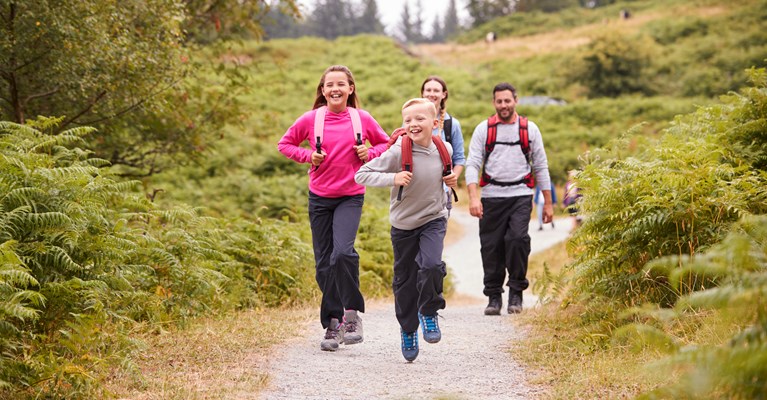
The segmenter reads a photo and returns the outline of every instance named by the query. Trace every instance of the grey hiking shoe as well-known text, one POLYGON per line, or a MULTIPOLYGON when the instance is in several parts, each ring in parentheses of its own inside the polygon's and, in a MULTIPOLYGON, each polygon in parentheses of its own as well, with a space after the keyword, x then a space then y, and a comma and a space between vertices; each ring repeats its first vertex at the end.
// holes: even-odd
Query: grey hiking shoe
POLYGON ((523 299, 522 292, 511 291, 509 297, 509 301, 507 311, 509 314, 513 314, 520 313, 523 308, 523 299))
POLYGON ((344 343, 347 345, 355 344, 363 342, 363 331, 362 320, 357 311, 355 310, 346 310, 344 317, 344 343))
POLYGON ((488 304, 484 311, 484 315, 501 315, 502 300, 500 295, 494 295, 490 296, 488 304))
POLYGON ((339 323, 338 319, 332 318, 330 325, 326 330, 325 336, 321 343, 321 349, 324 351, 334 351, 338 350, 340 344, 344 343, 344 328, 343 324, 339 323))

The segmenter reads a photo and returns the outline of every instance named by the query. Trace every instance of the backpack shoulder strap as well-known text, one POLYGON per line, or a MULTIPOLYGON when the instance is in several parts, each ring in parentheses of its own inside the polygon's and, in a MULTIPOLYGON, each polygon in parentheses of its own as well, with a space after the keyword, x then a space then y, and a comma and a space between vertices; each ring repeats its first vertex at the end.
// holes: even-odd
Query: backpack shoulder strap
POLYGON ((443 130, 445 138, 445 142, 446 141, 452 144, 452 117, 449 119, 447 119, 443 121, 443 130))
MULTIPOLYGON (((401 159, 402 171, 407 171, 412 172, 413 168, 412 147, 412 140, 406 135, 400 134, 405 132, 404 128, 399 128, 396 132, 401 129, 403 131, 399 134, 402 136, 401 147, 401 159)), ((400 186, 397 196, 397 200, 401 202, 404 186, 400 186)))
POLYGON ((401 135, 407 137, 405 128, 400 127, 395 130, 390 136, 387 144, 387 148, 390 148, 397 140, 401 135))
POLYGON ((530 163, 530 152, 531 154, 529 140, 528 122, 528 118, 519 115, 519 132, 520 144, 522 151, 530 163))
POLYGON ((359 112, 356 108, 351 107, 347 107, 352 121, 353 130, 355 135, 355 139, 358 146, 362 144, 362 127, 359 112))
POLYGON ((327 109, 327 106, 322 106, 316 109, 314 123, 314 135, 317 143, 322 143, 324 128, 324 122, 327 109))
POLYGON ((433 135, 432 140, 436 147, 440 155, 441 160, 443 165, 443 176, 449 175, 452 171, 452 160, 446 146, 439 136, 433 135))
MULTIPOLYGON (((448 151, 446 146, 442 140, 437 136, 432 136, 432 140, 438 150, 443 166, 443 171, 442 175, 445 176, 452 174, 452 159, 448 151)), ((458 200, 457 194, 453 188, 450 188, 452 192, 455 202, 459 201, 458 200)))
POLYGON ((495 114, 488 119, 487 128, 487 134, 485 146, 485 150, 486 156, 493 151, 495 145, 497 134, 497 126, 500 121, 495 114))
MULTIPOLYGON (((316 109, 314 124, 314 135, 317 142, 321 143, 323 138, 324 130, 324 122, 327 111, 327 106, 322 106, 316 109)), ((359 111, 355 108, 351 107, 347 107, 352 123, 355 140, 358 145, 362 144, 362 126, 359 111)))
POLYGON ((402 135, 402 139, 401 146, 402 150, 401 153, 402 165, 402 170, 412 172, 413 170, 412 144, 412 139, 406 135, 402 135))

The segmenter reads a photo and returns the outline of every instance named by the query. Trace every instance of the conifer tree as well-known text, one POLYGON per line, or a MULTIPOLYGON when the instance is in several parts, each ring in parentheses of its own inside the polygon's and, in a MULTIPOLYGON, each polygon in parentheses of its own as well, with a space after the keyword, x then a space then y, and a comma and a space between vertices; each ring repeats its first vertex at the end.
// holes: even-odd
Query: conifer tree
POLYGON ((445 16, 442 34, 443 35, 443 39, 447 39, 457 33, 460 27, 457 13, 457 9, 456 5, 455 0, 450 0, 448 8, 445 16))

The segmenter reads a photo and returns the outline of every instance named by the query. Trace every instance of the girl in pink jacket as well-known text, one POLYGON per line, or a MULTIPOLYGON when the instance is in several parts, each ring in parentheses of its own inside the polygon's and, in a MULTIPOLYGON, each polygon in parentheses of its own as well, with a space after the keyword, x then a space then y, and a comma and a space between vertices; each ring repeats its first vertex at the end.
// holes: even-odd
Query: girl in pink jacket
POLYGON ((322 326, 326 331, 320 346, 322 350, 336 351, 341 343, 354 344, 363 342, 362 323, 359 313, 364 313, 364 299, 359 289, 359 255, 353 247, 361 217, 365 188, 355 182, 354 175, 364 162, 379 156, 387 149, 388 136, 369 113, 359 109, 354 78, 350 70, 341 64, 327 68, 320 79, 313 108, 298 118, 279 141, 278 150, 289 158, 300 163, 312 163, 309 172, 309 199, 308 206, 315 260, 316 279, 322 292, 320 319, 322 326), (311 148, 299 146, 307 141, 311 148), (365 140, 373 146, 366 147, 365 140))

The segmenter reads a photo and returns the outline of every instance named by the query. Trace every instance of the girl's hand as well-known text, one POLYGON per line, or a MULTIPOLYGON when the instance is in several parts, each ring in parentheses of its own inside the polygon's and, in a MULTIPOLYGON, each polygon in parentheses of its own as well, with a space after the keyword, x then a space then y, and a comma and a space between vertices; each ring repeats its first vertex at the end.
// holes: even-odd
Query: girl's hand
POLYGON ((368 149, 364 144, 360 145, 353 146, 355 151, 357 154, 359 158, 363 163, 367 162, 369 158, 368 149))
POLYGON ((313 152, 311 156, 311 164, 316 167, 318 167, 328 154, 324 151, 320 152, 322 153, 313 152))
POLYGON ((401 171, 396 174, 394 180, 395 186, 407 186, 410 182, 412 178, 412 172, 406 171, 401 171))
POLYGON ((447 186, 451 188, 455 188, 457 185, 458 179, 458 175, 453 171, 451 174, 443 177, 443 181, 447 186))

